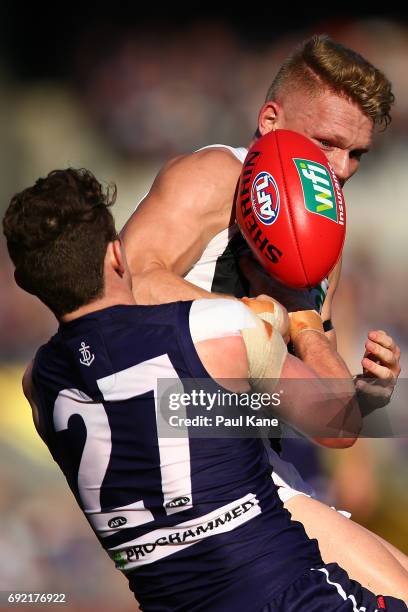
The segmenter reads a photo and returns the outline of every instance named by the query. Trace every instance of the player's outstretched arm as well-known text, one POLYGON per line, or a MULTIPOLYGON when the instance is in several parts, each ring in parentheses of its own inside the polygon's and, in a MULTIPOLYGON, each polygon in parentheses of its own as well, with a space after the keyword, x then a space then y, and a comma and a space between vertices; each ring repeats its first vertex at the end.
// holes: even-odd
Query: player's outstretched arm
POLYGON ((329 340, 322 331, 317 313, 304 312, 292 315, 291 326, 291 337, 297 357, 288 354, 282 369, 279 385, 284 390, 283 403, 284 414, 280 416, 321 445, 339 448, 350 447, 358 436, 362 423, 361 412, 359 408, 351 375, 346 365, 329 340), (300 316, 306 320, 311 316, 316 317, 316 330, 302 326, 298 334, 293 328, 293 319, 300 316), (290 415, 289 419, 285 415, 290 415))
MULTIPOLYGON (((312 365, 313 370, 324 378, 332 378, 331 387, 336 384, 340 393, 346 390, 347 394, 351 390, 350 381, 351 375, 344 362, 337 352, 332 340, 327 333, 323 334, 321 319, 315 311, 298 311, 287 315, 286 309, 280 304, 265 295, 261 295, 256 298, 242 300, 251 310, 265 321, 269 321, 286 339, 291 335, 298 357, 312 365), (314 326, 318 329, 320 334, 326 341, 318 337, 314 338, 322 345, 317 348, 317 354, 313 355, 315 348, 314 344, 308 342, 308 336, 304 337, 305 328, 314 326), (282 311, 287 317, 281 316, 276 316, 276 310, 279 315, 282 311), (336 383, 335 384, 335 380, 345 381, 336 383)), ((321 436, 313 436, 314 441, 320 445, 332 448, 346 448, 353 444, 355 439, 335 437, 325 438, 321 436)), ((293 374, 301 378, 303 366, 299 365, 298 359, 291 363, 293 374), (300 372, 296 375, 296 368, 301 368, 300 372)), ((300 389, 306 383, 292 382, 292 387, 296 386, 300 389)), ((288 362, 292 361, 289 357, 288 362)))
POLYGON ((207 321, 217 320, 218 336, 209 329, 208 337, 196 342, 196 348, 203 365, 213 378, 226 385, 226 379, 237 379, 234 384, 244 391, 246 385, 271 395, 278 389, 282 392, 280 406, 274 408, 274 414, 309 437, 348 436, 341 444, 349 447, 358 435, 361 427, 361 414, 355 399, 355 391, 350 373, 323 333, 309 326, 298 330, 297 334, 292 333, 296 349, 303 361, 287 353, 286 345, 278 331, 255 315, 240 302, 222 302, 212 304, 211 314, 207 313, 207 321), (220 322, 220 317, 225 323, 225 330, 220 322))
POLYGON ((212 297, 210 293, 186 281, 182 278, 198 260, 211 239, 235 220, 231 218, 231 196, 235 191, 242 165, 229 151, 221 149, 208 149, 178 158, 166 164, 157 177, 149 193, 135 211, 121 232, 133 281, 133 291, 138 304, 155 304, 206 297, 212 297))
MULTIPOLYGON (((382 330, 368 331, 362 363, 363 373, 355 377, 355 383, 358 394, 358 398, 361 410, 365 414, 387 405, 391 399, 394 388, 401 371, 400 362, 400 349, 392 337, 382 330)), ((329 288, 322 309, 322 320, 331 319, 332 302, 338 285, 341 269, 341 260, 329 276, 329 288)), ((335 330, 333 329, 326 334, 336 348, 336 337, 335 330)))

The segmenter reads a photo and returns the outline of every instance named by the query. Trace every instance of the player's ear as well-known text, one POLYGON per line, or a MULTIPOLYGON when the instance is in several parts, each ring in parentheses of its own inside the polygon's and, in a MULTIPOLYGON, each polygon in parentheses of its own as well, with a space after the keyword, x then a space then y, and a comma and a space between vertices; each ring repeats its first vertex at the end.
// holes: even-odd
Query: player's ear
POLYGON ((121 243, 119 239, 117 239, 109 243, 108 248, 107 254, 109 258, 109 262, 112 267, 119 276, 123 277, 126 269, 124 253, 123 252, 121 243))
POLYGON ((261 137, 262 136, 277 128, 278 126, 279 117, 281 112, 281 107, 279 103, 273 100, 269 100, 262 107, 259 113, 258 122, 258 131, 261 137))

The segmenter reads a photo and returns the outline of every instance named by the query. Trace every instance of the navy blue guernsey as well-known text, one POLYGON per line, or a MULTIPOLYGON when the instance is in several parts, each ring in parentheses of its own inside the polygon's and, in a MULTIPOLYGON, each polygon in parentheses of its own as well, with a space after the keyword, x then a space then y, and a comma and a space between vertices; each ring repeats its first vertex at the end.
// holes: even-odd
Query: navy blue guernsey
POLYGON ((103 547, 125 575, 143 610, 147 612, 214 612, 257 611, 309 568, 322 564, 316 541, 308 539, 301 524, 290 520, 290 515, 283 507, 270 476, 271 470, 262 440, 235 437, 199 439, 186 435, 169 439, 160 437, 156 396, 157 379, 209 378, 195 351, 189 328, 190 301, 155 306, 116 306, 92 313, 60 326, 59 331, 36 355, 32 375, 43 439, 63 472, 74 495, 103 547))

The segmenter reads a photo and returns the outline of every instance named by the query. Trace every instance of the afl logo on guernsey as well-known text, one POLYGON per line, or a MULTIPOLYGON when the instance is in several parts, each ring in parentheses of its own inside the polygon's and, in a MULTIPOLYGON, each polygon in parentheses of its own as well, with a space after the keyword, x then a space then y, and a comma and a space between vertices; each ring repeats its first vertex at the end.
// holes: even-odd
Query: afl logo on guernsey
POLYGON ((121 516, 118 516, 113 518, 108 521, 108 527, 112 529, 114 528, 118 528, 125 525, 127 523, 127 519, 126 518, 121 516))
POLYGON ((264 171, 259 173, 255 178, 252 185, 251 192, 252 207, 258 219, 265 225, 272 225, 277 219, 279 214, 280 204, 280 197, 278 188, 276 182, 270 173, 264 171))
POLYGON ((187 496, 182 497, 176 498, 172 500, 165 504, 165 507, 170 509, 184 506, 190 503, 191 499, 187 496))

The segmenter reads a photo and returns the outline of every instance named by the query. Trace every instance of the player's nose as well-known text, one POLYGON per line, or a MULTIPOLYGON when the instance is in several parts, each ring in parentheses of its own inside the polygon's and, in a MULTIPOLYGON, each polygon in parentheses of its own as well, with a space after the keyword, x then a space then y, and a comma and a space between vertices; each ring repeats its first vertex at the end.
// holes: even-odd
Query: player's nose
POLYGON ((351 176, 352 172, 349 155, 348 151, 344 151, 340 149, 332 153, 329 160, 338 179, 342 187, 343 187, 345 183, 351 176))

